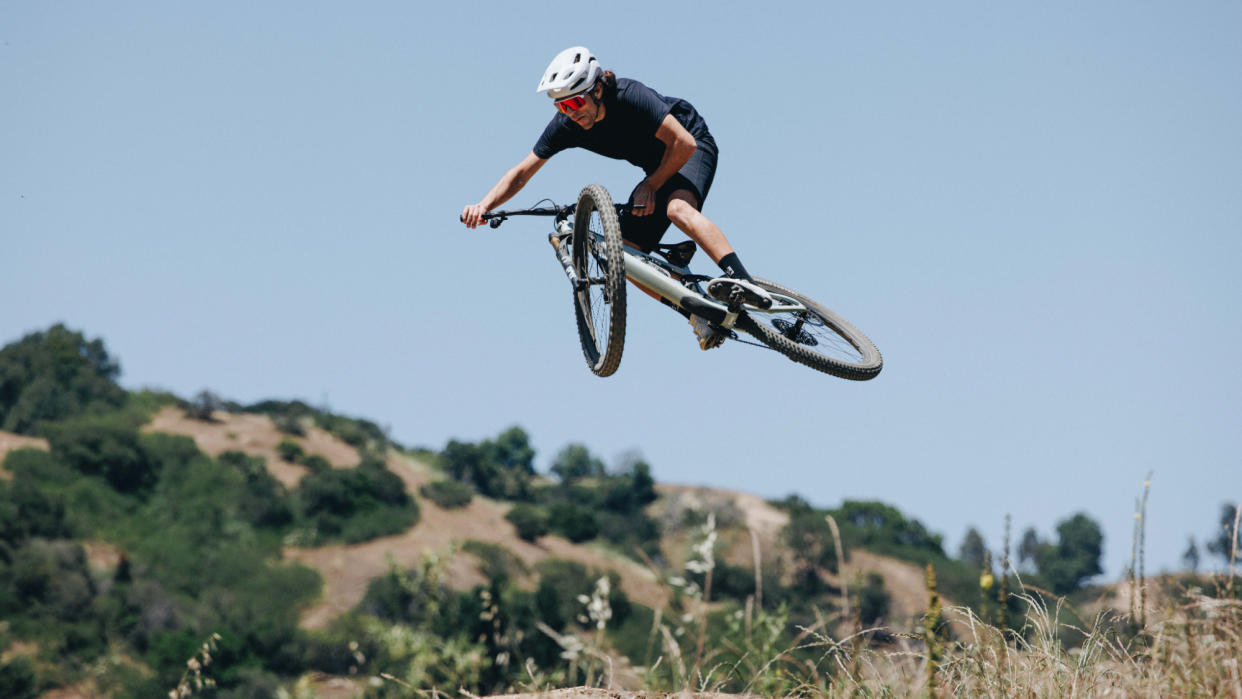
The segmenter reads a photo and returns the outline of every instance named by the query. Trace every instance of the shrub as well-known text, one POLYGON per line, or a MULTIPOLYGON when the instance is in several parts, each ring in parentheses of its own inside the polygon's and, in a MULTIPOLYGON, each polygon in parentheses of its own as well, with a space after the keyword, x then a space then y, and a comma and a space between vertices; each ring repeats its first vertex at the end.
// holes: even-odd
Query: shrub
POLYGON ((595 589, 596 581, 602 577, 608 577, 610 581, 608 602, 613 614, 608 624, 615 626, 623 623, 630 614, 631 606, 627 596, 620 590, 620 576, 614 571, 589 570, 580 562, 555 559, 548 559, 536 565, 540 580, 534 599, 536 615, 552 628, 559 630, 578 620, 583 606, 579 596, 590 596, 595 589))
POLYGON ((58 324, 44 332, 32 333, 0 350, 0 429, 21 434, 34 434, 42 422, 60 420, 86 413, 97 413, 120 407, 126 402, 126 392, 115 383, 120 373, 119 364, 110 357, 101 340, 87 341, 80 333, 71 331, 58 324))
POLYGON ((300 463, 313 473, 320 473, 333 470, 332 464, 325 458, 316 454, 303 456, 300 463))
POLYGON ((276 428, 282 433, 294 436, 305 436, 306 431, 301 417, 291 414, 281 414, 273 417, 273 421, 276 428))
POLYGON ((743 601, 750 595, 754 594, 756 590, 754 572, 751 567, 734 565, 717 560, 713 571, 712 594, 713 600, 725 597, 743 601))
POLYGON ((520 538, 526 541, 533 542, 539 537, 547 534, 549 530, 548 517, 547 513, 540 507, 523 503, 515 505, 504 517, 514 525, 520 538))
POLYGON ((122 420, 94 417, 85 417, 47 427, 53 456, 84 474, 101 476, 118 491, 125 493, 139 493, 148 491, 158 479, 159 463, 151 458, 140 442, 138 431, 122 420))
POLYGON ((302 480, 297 494, 302 513, 322 538, 343 540, 350 543, 404 531, 417 522, 418 510, 416 502, 406 493, 403 482, 377 459, 364 459, 360 466, 350 469, 328 469, 314 472, 302 480))
POLYGON ((444 509, 451 509, 463 507, 472 501, 473 493, 470 487, 458 481, 452 480, 441 480, 423 485, 419 491, 422 496, 428 498, 444 509))
POLYGON ((279 527, 292 523, 294 516, 293 508, 286 488, 270 474, 262 457, 251 456, 238 451, 229 451, 221 454, 218 458, 221 465, 238 471, 244 479, 246 487, 241 491, 237 505, 240 512, 252 525, 259 527, 279 527))
POLYGON ((95 596, 95 587, 88 568, 84 550, 76 543, 36 540, 17 551, 9 574, 8 587, 5 596, 14 607, 4 612, 69 621, 79 621, 89 610, 95 596))
POLYGON ((27 655, 18 655, 0 665, 0 696, 6 697, 10 699, 34 699, 38 694, 38 684, 33 663, 27 655))
POLYGON ((507 579, 519 574, 524 575, 529 574, 529 569, 519 557, 503 546, 493 543, 474 540, 468 540, 462 544, 462 550, 475 556, 482 564, 481 571, 489 580, 498 579, 507 579))
POLYGON ((210 391, 204 390, 195 396, 193 400, 185 404, 184 413, 188 418, 205 422, 215 422, 213 413, 218 410, 226 410, 226 402, 210 391))
POLYGON ((530 447, 528 435, 521 428, 514 427, 502 433, 494 440, 486 440, 478 444, 450 440, 441 455, 441 460, 444 470, 455 479, 473 485, 476 490, 485 496, 512 500, 529 500, 531 496, 531 479, 534 474, 533 464, 534 450, 530 447))
MULTIPOLYGON (((31 537, 54 538, 68 537, 72 532, 67 521, 64 499, 58 494, 46 493, 27 477, 16 478, 11 485, 0 479, 0 543, 17 544, 31 537)), ((0 560, 4 556, 0 548, 0 560)))
POLYGON ((855 589, 855 596, 857 600, 859 620, 863 627, 867 627, 890 621, 889 616, 891 597, 885 586, 883 577, 877 572, 868 572, 864 583, 855 589))
POLYGON ((548 521, 550 529, 575 543, 579 543, 590 540, 599 535, 599 525, 592 510, 577 505, 560 503, 554 505, 550 508, 548 521))
POLYGON ((306 455, 300 444, 290 439, 284 439, 277 445, 276 450, 282 460, 292 463, 298 463, 306 455))

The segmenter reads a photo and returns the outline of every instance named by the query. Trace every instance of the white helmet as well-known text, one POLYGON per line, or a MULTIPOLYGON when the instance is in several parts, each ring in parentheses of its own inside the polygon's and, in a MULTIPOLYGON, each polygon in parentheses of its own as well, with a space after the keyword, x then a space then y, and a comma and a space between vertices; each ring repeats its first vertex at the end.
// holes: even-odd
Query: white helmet
POLYGON ((587 90, 593 87, 602 70, 596 58, 586 47, 576 46, 567 49, 558 54, 549 65, 539 83, 537 92, 546 92, 554 99, 561 99, 587 90))

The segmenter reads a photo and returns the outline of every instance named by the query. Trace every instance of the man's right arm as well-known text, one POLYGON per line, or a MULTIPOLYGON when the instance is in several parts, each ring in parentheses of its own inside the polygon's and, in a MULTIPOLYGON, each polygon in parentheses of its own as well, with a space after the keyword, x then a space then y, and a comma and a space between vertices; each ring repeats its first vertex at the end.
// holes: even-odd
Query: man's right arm
POLYGON ((539 157, 532 151, 518 164, 506 173, 487 194, 484 198, 476 204, 465 206, 461 219, 466 226, 473 229, 483 223, 482 215, 507 201, 522 189, 547 160, 539 157))

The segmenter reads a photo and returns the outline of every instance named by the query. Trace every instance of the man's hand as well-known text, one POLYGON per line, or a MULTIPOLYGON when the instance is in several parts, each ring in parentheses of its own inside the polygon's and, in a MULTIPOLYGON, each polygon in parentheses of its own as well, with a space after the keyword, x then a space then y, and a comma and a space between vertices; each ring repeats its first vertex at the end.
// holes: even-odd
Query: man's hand
POLYGON ((488 211, 482 204, 469 205, 464 208, 461 216, 461 220, 468 228, 473 229, 485 223, 481 216, 488 211))
POLYGON ((631 211, 632 215, 641 217, 649 215, 654 212, 655 196, 655 188, 650 184, 648 180, 644 179, 633 192, 633 202, 634 207, 631 211))

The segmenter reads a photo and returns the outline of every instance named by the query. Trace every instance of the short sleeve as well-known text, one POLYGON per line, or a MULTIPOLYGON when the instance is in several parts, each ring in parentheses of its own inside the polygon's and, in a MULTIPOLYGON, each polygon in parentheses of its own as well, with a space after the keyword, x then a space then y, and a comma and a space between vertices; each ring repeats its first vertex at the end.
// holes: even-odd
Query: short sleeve
POLYGON ((671 112, 672 104, 662 99, 660 95, 640 82, 634 81, 629 81, 624 90, 619 92, 618 99, 629 107, 635 115, 644 121, 650 122, 652 134, 659 128, 665 117, 671 112))
POLYGON ((571 141, 567 118, 557 113, 547 125, 531 150, 538 157, 546 160, 557 153, 575 145, 571 141))

